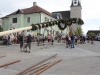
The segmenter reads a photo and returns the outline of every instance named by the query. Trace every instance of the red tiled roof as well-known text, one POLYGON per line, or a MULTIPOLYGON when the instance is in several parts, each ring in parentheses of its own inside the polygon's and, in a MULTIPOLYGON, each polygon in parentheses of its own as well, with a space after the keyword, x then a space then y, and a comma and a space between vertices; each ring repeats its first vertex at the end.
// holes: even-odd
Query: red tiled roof
POLYGON ((36 5, 37 6, 33 6, 29 8, 23 9, 19 9, 16 11, 6 16, 7 17, 8 16, 17 14, 18 10, 19 12, 20 10, 21 14, 29 14, 42 12, 52 17, 53 17, 51 13, 40 7, 36 5))

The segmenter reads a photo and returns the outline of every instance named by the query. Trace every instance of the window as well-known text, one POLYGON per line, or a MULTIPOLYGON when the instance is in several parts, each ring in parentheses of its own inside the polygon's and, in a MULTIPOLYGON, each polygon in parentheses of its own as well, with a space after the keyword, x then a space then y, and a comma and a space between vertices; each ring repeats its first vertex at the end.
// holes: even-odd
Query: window
POLYGON ((52 19, 49 20, 52 21, 52 19))
POLYGON ((27 23, 30 23, 30 17, 27 17, 27 23))
POLYGON ((12 18, 12 23, 17 23, 17 18, 12 18))
POLYGON ((60 19, 60 15, 57 15, 57 19, 60 19))
POLYGON ((45 23, 47 21, 47 17, 45 17, 45 23))
POLYGON ((47 22, 49 22, 49 19, 47 19, 47 22))

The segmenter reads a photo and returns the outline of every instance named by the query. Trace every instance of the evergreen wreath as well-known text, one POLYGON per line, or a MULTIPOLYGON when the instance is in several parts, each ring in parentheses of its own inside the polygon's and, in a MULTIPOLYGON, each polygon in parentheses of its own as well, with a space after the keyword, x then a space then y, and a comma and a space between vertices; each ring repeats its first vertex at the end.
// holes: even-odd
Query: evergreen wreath
POLYGON ((53 21, 51 21, 52 26, 54 26, 55 25, 53 21))
POLYGON ((50 22, 48 22, 49 26, 52 26, 52 23, 50 22))
POLYGON ((35 24, 37 25, 40 30, 41 28, 41 27, 39 23, 35 24))
POLYGON ((58 22, 64 23, 66 22, 62 19, 58 20, 58 22))
POLYGON ((44 23, 40 23, 42 24, 42 28, 44 28, 44 26, 45 28, 44 23))
POLYGON ((48 22, 45 22, 46 25, 44 26, 47 27, 49 26, 48 22))
POLYGON ((68 26, 72 25, 72 20, 71 19, 67 19, 66 23, 68 26))
POLYGON ((72 19, 72 23, 76 23, 77 19, 78 18, 70 18, 72 19))
POLYGON ((53 21, 55 22, 53 23, 57 25, 59 23, 57 21, 53 21))
POLYGON ((31 24, 32 28, 31 30, 33 31, 37 30, 37 28, 35 24, 31 24))
POLYGON ((68 19, 63 19, 66 24, 67 20, 68 19))
POLYGON ((78 18, 78 20, 77 24, 79 25, 83 25, 84 23, 82 19, 78 18))
POLYGON ((67 26, 67 24, 66 23, 61 21, 60 19, 58 22, 58 26, 60 30, 64 30, 67 26), (64 24, 64 27, 61 26, 61 24, 64 24))

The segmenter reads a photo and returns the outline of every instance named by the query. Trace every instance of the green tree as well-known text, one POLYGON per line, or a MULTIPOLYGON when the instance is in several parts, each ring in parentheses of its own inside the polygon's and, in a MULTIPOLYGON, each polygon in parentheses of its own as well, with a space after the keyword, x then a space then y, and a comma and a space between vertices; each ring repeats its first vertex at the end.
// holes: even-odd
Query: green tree
POLYGON ((79 36, 83 34, 82 28, 80 26, 78 27, 77 28, 75 32, 76 33, 74 34, 79 36))
POLYGON ((70 35, 73 34, 73 30, 74 29, 70 28, 69 33, 70 35))
POLYGON ((88 33, 89 36, 96 36, 96 34, 92 32, 88 33))

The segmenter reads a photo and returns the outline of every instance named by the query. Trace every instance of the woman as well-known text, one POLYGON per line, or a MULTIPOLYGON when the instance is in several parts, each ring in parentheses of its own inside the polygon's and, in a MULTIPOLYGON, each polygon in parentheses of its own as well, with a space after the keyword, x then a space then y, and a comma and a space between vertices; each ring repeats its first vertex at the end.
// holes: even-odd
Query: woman
POLYGON ((17 37, 15 33, 14 38, 13 40, 15 45, 17 42, 17 37))
POLYGON ((51 41, 51 35, 49 33, 47 39, 48 37, 48 43, 52 42, 51 41))
POLYGON ((67 35, 66 38, 66 45, 67 49, 69 45, 70 47, 71 41, 71 39, 69 35, 67 35))

